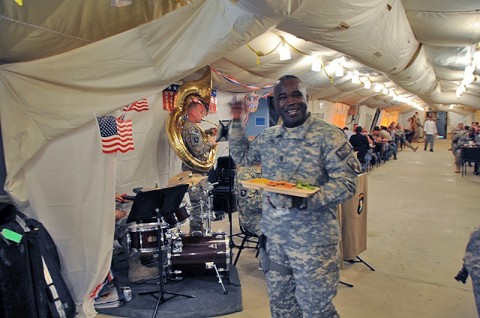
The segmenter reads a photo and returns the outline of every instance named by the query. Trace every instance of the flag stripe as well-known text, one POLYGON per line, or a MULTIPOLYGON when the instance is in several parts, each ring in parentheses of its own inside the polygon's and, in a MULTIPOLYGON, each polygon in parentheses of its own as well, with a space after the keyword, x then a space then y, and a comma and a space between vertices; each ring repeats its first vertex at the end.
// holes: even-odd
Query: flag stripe
POLYGON ((149 110, 148 104, 148 100, 146 98, 142 98, 142 99, 131 104, 127 106, 123 107, 122 111, 126 112, 131 111, 136 111, 138 112, 145 111, 149 110))

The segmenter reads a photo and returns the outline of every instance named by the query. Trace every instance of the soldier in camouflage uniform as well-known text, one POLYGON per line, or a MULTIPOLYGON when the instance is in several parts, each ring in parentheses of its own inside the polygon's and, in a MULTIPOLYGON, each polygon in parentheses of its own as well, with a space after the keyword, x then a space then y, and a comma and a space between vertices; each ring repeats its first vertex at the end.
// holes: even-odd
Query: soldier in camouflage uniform
POLYGON ((260 221, 262 214, 262 198, 259 190, 243 188, 241 181, 257 178, 261 178, 261 173, 259 164, 253 166, 237 166, 236 183, 235 188, 237 200, 237 207, 239 214, 239 224, 247 232, 260 236, 260 221))
MULTIPOLYGON (((456 277, 457 280, 461 280, 464 284, 469 274, 471 277, 476 304, 478 314, 480 315, 480 227, 477 228, 471 233, 469 241, 466 247, 465 255, 463 259, 464 263, 463 271, 465 272, 462 277, 456 277)), ((463 272, 461 271, 459 275, 463 272)))
MULTIPOLYGON (((212 137, 207 141, 204 140, 201 130, 197 125, 201 122, 206 113, 206 107, 198 100, 192 100, 187 107, 187 120, 186 120, 182 130, 182 138, 189 152, 196 158, 204 160, 209 152, 216 144, 214 137, 212 137)), ((192 206, 190 225, 190 234, 194 234, 198 235, 204 232, 203 222, 202 222, 200 205, 203 201, 205 211, 208 198, 200 191, 194 191, 191 187, 189 190, 189 195, 192 206)), ((197 171, 193 168, 188 166, 184 163, 182 163, 182 171, 192 171, 193 173, 206 174, 204 171, 197 171)), ((216 134, 216 128, 212 128, 204 132, 211 134, 216 134)))
POLYGON ((355 194, 357 175, 361 172, 361 168, 351 146, 342 131, 336 127, 312 116, 307 110, 306 97, 306 89, 301 80, 294 76, 288 75, 279 79, 274 89, 274 98, 275 106, 283 121, 282 125, 267 128, 250 143, 242 130, 240 120, 243 111, 242 104, 232 104, 233 123, 229 141, 232 156, 238 165, 249 165, 261 162, 262 177, 277 181, 304 182, 320 187, 320 191, 307 198, 303 198, 270 192, 262 192, 262 208, 261 231, 266 238, 262 268, 266 273, 272 317, 287 317, 291 318, 312 317, 339 317, 333 302, 339 280, 339 224, 336 218, 336 206, 355 194))

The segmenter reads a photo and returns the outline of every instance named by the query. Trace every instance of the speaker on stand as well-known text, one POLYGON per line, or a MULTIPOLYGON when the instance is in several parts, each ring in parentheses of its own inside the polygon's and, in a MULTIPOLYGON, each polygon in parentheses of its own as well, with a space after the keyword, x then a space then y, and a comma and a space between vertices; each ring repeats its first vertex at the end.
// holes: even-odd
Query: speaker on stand
POLYGON ((229 221, 230 239, 230 244, 233 244, 232 235, 233 237, 232 215, 237 209, 235 190, 234 186, 236 170, 236 166, 231 156, 226 156, 217 158, 217 166, 215 170, 216 184, 213 190, 211 191, 213 199, 213 205, 212 209, 215 213, 216 218, 222 218, 226 213, 229 221))

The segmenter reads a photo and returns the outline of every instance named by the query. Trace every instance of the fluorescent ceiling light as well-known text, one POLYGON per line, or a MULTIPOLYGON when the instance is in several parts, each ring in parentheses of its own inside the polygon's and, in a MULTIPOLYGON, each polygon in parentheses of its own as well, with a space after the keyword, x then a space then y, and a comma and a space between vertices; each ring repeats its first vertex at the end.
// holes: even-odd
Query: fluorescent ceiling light
POLYGON ((285 42, 282 42, 279 47, 279 56, 281 61, 288 60, 290 60, 291 59, 290 50, 288 46, 285 42))
POLYGON ((355 84, 360 84, 360 79, 358 70, 354 70, 356 71, 353 71, 352 79, 352 83, 355 84))
POLYGON ((312 63, 311 70, 315 72, 320 72, 321 70, 322 65, 322 61, 321 57, 317 55, 313 55, 312 58, 312 63))
POLYGON ((127 6, 131 4, 132 4, 132 0, 111 0, 111 6, 116 7, 122 7, 127 6))

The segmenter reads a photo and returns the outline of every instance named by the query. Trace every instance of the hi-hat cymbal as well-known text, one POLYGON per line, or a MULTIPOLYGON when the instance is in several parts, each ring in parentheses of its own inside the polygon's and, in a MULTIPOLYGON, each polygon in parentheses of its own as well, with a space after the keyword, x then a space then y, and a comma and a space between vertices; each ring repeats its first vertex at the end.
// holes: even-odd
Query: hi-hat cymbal
POLYGON ((190 184, 188 185, 193 186, 208 178, 207 176, 204 176, 200 174, 194 174, 193 175, 191 171, 187 171, 180 173, 169 179, 168 184, 169 185, 190 184))

